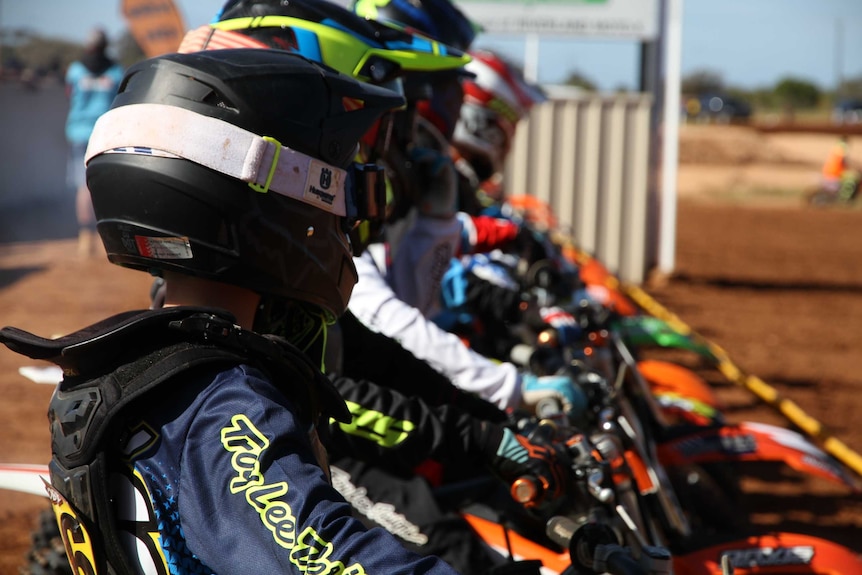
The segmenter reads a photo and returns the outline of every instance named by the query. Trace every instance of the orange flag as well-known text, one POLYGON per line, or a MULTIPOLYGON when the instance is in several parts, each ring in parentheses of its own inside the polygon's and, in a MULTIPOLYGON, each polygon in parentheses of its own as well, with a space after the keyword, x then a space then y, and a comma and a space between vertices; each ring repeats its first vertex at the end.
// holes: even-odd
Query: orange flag
POLYGON ((172 0, 122 0, 122 11, 132 35, 146 56, 151 57, 163 54, 176 52, 185 34, 185 26, 182 16, 172 0))

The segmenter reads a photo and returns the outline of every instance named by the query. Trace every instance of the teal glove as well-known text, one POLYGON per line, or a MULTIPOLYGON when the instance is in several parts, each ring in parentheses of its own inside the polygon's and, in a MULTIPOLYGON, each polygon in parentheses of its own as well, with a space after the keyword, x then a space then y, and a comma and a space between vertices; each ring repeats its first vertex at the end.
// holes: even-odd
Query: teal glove
POLYGON ((547 404, 556 401, 567 415, 578 417, 588 408, 588 399, 583 391, 569 376, 561 375, 537 376, 530 373, 522 375, 522 398, 524 405, 539 415, 543 415, 542 411, 547 404))
POLYGON ((566 474, 565 468, 553 447, 532 443, 525 437, 514 433, 506 427, 492 462, 492 467, 501 478, 511 483, 519 479, 528 479, 534 481, 537 489, 535 499, 527 503, 528 508, 543 502, 549 503, 561 496, 566 474))

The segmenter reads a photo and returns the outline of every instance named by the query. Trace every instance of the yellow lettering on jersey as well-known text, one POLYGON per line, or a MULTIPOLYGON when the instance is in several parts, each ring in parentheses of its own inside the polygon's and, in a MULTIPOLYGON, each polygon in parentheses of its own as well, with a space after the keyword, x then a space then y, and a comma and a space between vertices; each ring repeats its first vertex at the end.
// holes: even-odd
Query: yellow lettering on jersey
POLYGON ((259 432, 245 415, 239 414, 232 417, 231 426, 223 428, 221 432, 221 440, 225 449, 232 453, 232 467, 238 472, 238 477, 232 479, 230 486, 230 492, 235 493, 246 490, 249 486, 264 483, 259 470, 259 456, 269 445, 268 439, 259 432))
POLYGON ((312 575, 324 574, 329 575, 343 575, 347 573, 354 575, 366 575, 363 567, 357 563, 347 567, 340 561, 332 561, 328 558, 332 552, 332 544, 319 537, 313 529, 308 527, 300 535, 296 545, 290 555, 290 561, 303 572, 312 575))
POLYGON ((346 433, 362 437, 374 442, 383 447, 390 448, 396 446, 405 440, 415 428, 414 424, 407 420, 399 420, 380 412, 368 409, 354 402, 345 401, 353 417, 350 423, 340 423, 339 425, 346 433))
POLYGON ((232 454, 231 465, 238 475, 230 480, 230 492, 236 494, 243 493, 247 502, 259 515, 262 523, 271 533, 276 543, 290 552, 290 560, 300 571, 309 575, 365 575, 365 569, 358 563, 346 567, 339 561, 330 561, 329 556, 332 552, 332 544, 321 538, 312 527, 306 527, 298 541, 296 535, 297 525, 290 506, 282 498, 288 493, 288 484, 284 482, 267 484, 260 470, 260 458, 270 444, 269 440, 262 434, 244 414, 237 414, 231 418, 230 424, 221 430, 221 441, 224 448, 232 454))

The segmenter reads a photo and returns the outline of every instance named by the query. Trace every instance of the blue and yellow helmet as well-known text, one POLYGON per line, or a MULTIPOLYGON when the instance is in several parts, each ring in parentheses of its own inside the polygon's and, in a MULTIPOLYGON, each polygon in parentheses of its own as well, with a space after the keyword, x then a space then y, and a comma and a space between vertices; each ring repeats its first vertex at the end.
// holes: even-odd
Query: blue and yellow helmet
POLYGON ((236 32, 260 42, 267 47, 290 51, 363 81, 379 84, 384 84, 410 72, 431 72, 461 68, 471 60, 464 51, 444 44, 425 35, 410 32, 360 17, 340 5, 324 0, 292 0, 288 4, 276 0, 232 0, 223 7, 209 26, 220 31, 236 32))
POLYGON ((352 7, 353 11, 364 18, 401 26, 411 31, 416 31, 463 51, 469 50, 476 35, 481 30, 480 26, 473 22, 450 0, 354 0, 352 7))

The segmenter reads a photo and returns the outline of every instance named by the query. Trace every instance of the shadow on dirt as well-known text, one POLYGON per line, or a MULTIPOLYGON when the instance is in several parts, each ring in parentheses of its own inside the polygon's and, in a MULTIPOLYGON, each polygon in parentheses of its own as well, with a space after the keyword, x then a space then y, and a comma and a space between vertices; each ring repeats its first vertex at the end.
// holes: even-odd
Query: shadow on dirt
POLYGON ((0 289, 5 288, 23 279, 31 274, 43 271, 47 268, 43 266, 38 266, 36 267, 28 267, 9 269, 0 269, 0 289))
POLYGON ((757 398, 753 398, 745 401, 735 400, 733 403, 725 402, 721 404, 721 410, 725 415, 738 414, 745 414, 753 410, 762 406, 763 402, 757 398))
POLYGON ((76 238, 78 231, 73 198, 56 201, 50 201, 44 200, 6 206, 0 211, 0 244, 76 238))
POLYGON ((843 514, 853 508, 859 509, 862 504, 862 494, 852 492, 849 487, 803 474, 792 469, 780 462, 743 462, 734 466, 734 471, 743 481, 752 479, 761 484, 761 488, 747 489, 737 495, 735 503, 748 519, 749 524, 764 532, 772 530, 819 537, 845 546, 857 552, 862 551, 862 542, 859 537, 859 527, 854 516, 843 514), (774 491, 765 486, 779 486, 774 491))
POLYGON ((846 527, 839 527, 815 525, 808 521, 801 521, 785 520, 781 526, 781 531, 786 532, 802 534, 827 540, 844 546, 857 553, 862 552, 862 546, 859 539, 859 528, 854 525, 850 525, 846 527))
MULTIPOLYGON (((765 493, 756 493, 743 498, 743 505, 751 513, 772 513, 784 516, 791 516, 803 512, 809 513, 815 510, 819 513, 826 514, 834 514, 847 506, 848 502, 848 495, 815 495, 809 494, 791 497, 782 494, 776 495, 765 493)), ((782 480, 790 482, 785 476, 782 480)), ((802 480, 797 483, 803 485, 802 480)))
POLYGON ((804 494, 793 496, 759 493, 743 498, 741 503, 753 521, 759 523, 764 529, 773 528, 778 531, 802 534, 822 538, 847 547, 856 552, 862 552, 862 542, 859 537, 859 527, 852 517, 843 518, 840 513, 848 508, 848 503, 853 500, 859 501, 858 497, 843 495, 822 495, 804 494))
POLYGON ((776 376, 771 376, 767 378, 773 387, 784 387, 798 389, 815 389, 822 386, 822 382, 815 380, 798 378, 784 378, 776 376))

